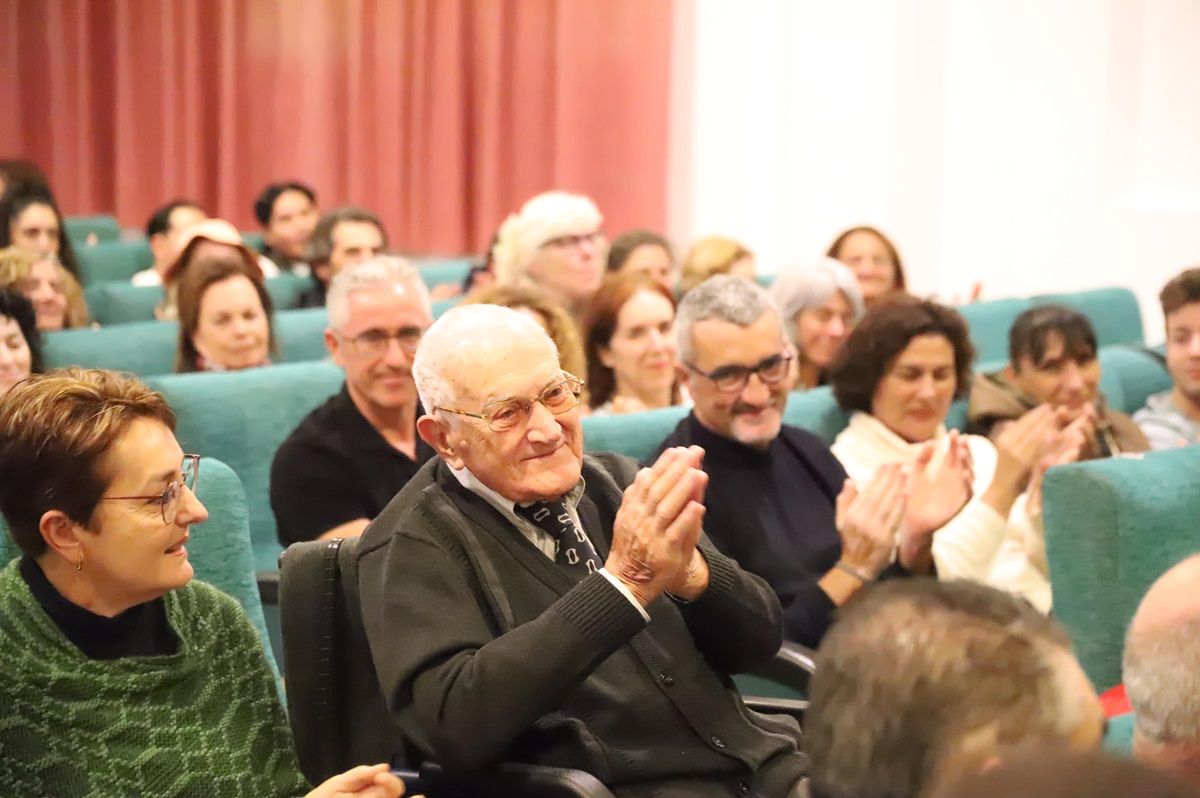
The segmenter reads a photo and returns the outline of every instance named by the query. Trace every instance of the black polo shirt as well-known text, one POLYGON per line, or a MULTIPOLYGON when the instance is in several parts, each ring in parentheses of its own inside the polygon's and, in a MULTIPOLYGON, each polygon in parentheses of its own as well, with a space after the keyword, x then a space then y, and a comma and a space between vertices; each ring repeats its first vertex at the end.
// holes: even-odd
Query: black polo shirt
MULTIPOLYGON (((282 545, 313 539, 342 524, 361 518, 374 519, 434 452, 418 436, 415 461, 395 448, 359 413, 344 384, 342 390, 309 414, 277 450, 271 469, 270 500, 282 545)), ((418 404, 416 418, 424 413, 418 404)))

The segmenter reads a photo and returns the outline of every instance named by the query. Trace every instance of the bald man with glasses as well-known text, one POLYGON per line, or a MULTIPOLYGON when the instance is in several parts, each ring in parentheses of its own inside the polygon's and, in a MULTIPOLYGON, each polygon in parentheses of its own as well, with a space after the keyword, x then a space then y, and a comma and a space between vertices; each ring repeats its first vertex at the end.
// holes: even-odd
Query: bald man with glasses
POLYGON ((591 772, 620 798, 690 798, 798 795, 805 768, 795 721, 748 711, 728 677, 770 659, 782 644, 779 603, 769 587, 713 548, 702 533, 706 479, 699 449, 673 448, 646 470, 617 455, 584 456, 580 406, 584 383, 561 368, 555 345, 536 321, 508 308, 477 304, 451 310, 433 324, 418 347, 413 372, 426 414, 418 420, 419 435, 438 452, 364 533, 357 550, 364 625, 387 706, 407 745, 451 771, 470 772, 508 760, 591 772))
POLYGON ((832 621, 834 611, 862 587, 881 578, 930 573, 932 533, 969 498, 969 460, 959 446, 933 470, 928 456, 911 468, 889 467, 865 485, 854 486, 826 443, 808 431, 783 424, 794 357, 772 298, 760 286, 737 277, 722 275, 711 278, 684 295, 677 312, 679 374, 694 402, 692 411, 659 447, 659 453, 678 447, 699 446, 705 451, 703 469, 709 477, 705 531, 716 547, 773 586, 783 608, 786 638, 815 648, 832 621), (921 512, 909 512, 911 504, 920 506, 921 512))

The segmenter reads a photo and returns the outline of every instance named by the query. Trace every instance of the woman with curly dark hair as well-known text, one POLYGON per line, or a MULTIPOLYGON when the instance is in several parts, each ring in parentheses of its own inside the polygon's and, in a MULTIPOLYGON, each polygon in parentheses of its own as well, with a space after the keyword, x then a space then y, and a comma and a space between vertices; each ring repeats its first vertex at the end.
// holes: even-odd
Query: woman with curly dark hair
POLYGON ((869 311, 850 336, 830 375, 834 394, 841 407, 852 414, 850 423, 831 447, 851 478, 862 485, 881 465, 898 462, 910 465, 929 442, 935 442, 935 457, 941 457, 951 446, 966 447, 973 462, 973 498, 954 518, 934 533, 933 554, 939 577, 975 579, 1023 596, 1045 613, 1051 602, 1041 525, 1040 476, 1047 466, 1076 459, 1085 439, 1080 424, 1065 424, 1050 406, 1041 406, 1007 427, 994 444, 985 437, 947 432, 945 423, 953 402, 969 390, 973 352, 964 318, 951 308, 910 297, 897 297, 869 311))
POLYGON ((34 373, 40 373, 43 369, 40 334, 37 329, 35 312, 31 303, 16 290, 0 290, 0 395, 4 394, 17 383, 34 373))

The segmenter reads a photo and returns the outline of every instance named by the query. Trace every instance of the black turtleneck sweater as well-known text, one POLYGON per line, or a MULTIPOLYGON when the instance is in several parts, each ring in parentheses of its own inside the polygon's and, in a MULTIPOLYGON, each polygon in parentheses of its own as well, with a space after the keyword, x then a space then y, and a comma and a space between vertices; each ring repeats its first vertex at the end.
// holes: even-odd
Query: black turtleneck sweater
POLYGON ((24 555, 19 566, 20 574, 38 603, 68 639, 88 658, 94 660, 110 660, 125 657, 170 655, 178 650, 178 640, 168 622, 163 598, 137 605, 114 617, 110 618, 93 613, 63 597, 45 575, 40 566, 33 558, 24 555))
POLYGON ((840 537, 835 524, 835 499, 848 475, 822 439, 802 429, 786 425, 764 451, 718 435, 704 427, 692 413, 683 420, 647 462, 652 462, 668 447, 698 445, 705 449, 704 469, 710 478, 706 493, 704 530, 715 546, 747 570, 765 579, 778 595, 784 611, 784 628, 787 639, 816 648, 832 620, 835 605, 817 583, 841 557, 840 537))

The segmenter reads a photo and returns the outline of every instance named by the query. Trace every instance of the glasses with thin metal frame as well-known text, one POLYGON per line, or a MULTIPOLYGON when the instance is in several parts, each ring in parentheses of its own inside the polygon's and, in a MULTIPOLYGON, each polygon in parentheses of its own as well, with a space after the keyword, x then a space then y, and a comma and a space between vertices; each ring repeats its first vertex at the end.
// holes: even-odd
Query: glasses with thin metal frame
POLYGON ((594 244, 598 244, 605 238, 603 230, 597 230, 589 233, 574 235, 566 235, 557 237, 544 242, 541 247, 577 248, 587 243, 594 244))
POLYGON ((102 496, 99 501, 122 500, 139 500, 157 504, 160 508, 163 521, 168 525, 174 523, 182 504, 183 488, 186 487, 194 493, 197 488, 200 458, 199 454, 185 454, 182 465, 182 478, 172 481, 160 494, 136 496, 102 496))
POLYGON ((746 387, 751 374, 756 374, 767 385, 777 384, 787 377, 792 356, 791 352, 784 352, 764 359, 754 366, 729 365, 720 367, 710 372, 705 372, 689 362, 683 362, 686 367, 711 381, 719 391, 730 393, 741 392, 746 387))
POLYGON ((404 352, 411 356, 416 352, 424 332, 420 327, 411 326, 392 331, 371 329, 355 336, 345 336, 345 340, 349 342, 360 355, 371 357, 380 357, 386 354, 392 340, 396 341, 404 352))
POLYGON ((483 420, 493 432, 505 432, 524 424, 530 416, 534 403, 539 402, 555 415, 560 415, 578 406, 582 400, 584 381, 565 372, 565 379, 548 386, 535 398, 505 398, 490 402, 478 413, 439 406, 434 409, 483 420))

